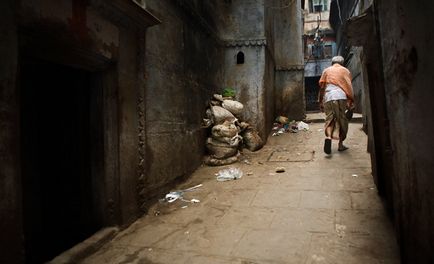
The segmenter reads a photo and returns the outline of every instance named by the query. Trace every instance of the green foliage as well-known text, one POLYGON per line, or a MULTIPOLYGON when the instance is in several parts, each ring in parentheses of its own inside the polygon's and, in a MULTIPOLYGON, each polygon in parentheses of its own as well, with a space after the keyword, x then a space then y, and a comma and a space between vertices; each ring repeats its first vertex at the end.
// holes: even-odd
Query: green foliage
POLYGON ((235 95, 235 89, 231 88, 232 87, 228 87, 224 89, 222 93, 222 96, 225 97, 234 97, 235 95))

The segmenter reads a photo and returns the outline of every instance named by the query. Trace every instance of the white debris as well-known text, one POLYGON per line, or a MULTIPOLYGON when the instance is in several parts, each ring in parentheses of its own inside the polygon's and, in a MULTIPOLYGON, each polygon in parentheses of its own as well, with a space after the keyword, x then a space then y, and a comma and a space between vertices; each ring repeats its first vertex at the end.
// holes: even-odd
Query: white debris
POLYGON ((198 188, 204 185, 200 184, 195 186, 182 190, 173 191, 167 194, 166 194, 165 198, 160 200, 161 202, 165 202, 172 203, 179 199, 183 201, 186 201, 191 202, 187 200, 182 199, 185 192, 188 192, 193 191, 198 188))
POLYGON ((175 192, 171 192, 167 194, 166 193, 165 200, 170 203, 171 203, 181 198, 182 198, 182 193, 178 191, 173 191, 175 192))
POLYGON ((239 179, 243 176, 243 172, 239 169, 237 168, 228 168, 230 169, 221 170, 218 172, 217 177, 217 181, 224 181, 235 180, 239 179))
POLYGON ((297 128, 299 130, 309 130, 309 125, 306 123, 302 121, 300 121, 299 123, 298 121, 297 128))

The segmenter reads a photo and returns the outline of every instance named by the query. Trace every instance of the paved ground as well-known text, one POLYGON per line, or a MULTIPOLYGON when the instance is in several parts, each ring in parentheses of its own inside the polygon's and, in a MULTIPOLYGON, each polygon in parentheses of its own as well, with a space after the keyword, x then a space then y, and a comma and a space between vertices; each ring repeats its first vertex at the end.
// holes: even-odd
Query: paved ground
POLYGON ((337 144, 334 142, 332 157, 325 156, 322 151, 323 138, 322 123, 311 124, 310 131, 271 137, 263 149, 254 153, 245 153, 243 161, 230 167, 240 168, 245 174, 239 181, 217 182, 214 174, 225 167, 201 167, 192 176, 190 180, 178 187, 182 189, 203 183, 202 188, 184 195, 186 199, 200 199, 200 203, 193 204, 177 201, 171 204, 158 204, 150 210, 150 214, 140 219, 95 254, 86 259, 83 263, 251 263, 370 263, 399 263, 398 252, 392 227, 386 216, 372 180, 369 157, 366 151, 366 137, 361 130, 361 124, 351 124, 347 142, 350 149, 343 153, 337 152, 337 144), (275 173, 275 167, 286 167, 286 173, 275 173))

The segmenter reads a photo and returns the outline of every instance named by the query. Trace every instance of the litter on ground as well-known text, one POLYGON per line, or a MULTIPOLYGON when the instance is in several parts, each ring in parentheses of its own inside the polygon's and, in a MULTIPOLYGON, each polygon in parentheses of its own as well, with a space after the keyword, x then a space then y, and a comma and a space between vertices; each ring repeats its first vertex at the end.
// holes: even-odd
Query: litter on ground
POLYGON ((227 169, 221 170, 216 174, 217 178, 217 181, 224 181, 235 180, 239 179, 243 176, 243 172, 240 169, 236 168, 231 168, 227 169))
POLYGON ((296 121, 294 120, 290 122, 288 118, 279 116, 281 117, 276 118, 276 122, 273 125, 272 131, 276 131, 272 133, 272 136, 280 136, 281 134, 290 132, 291 133, 297 133, 300 131, 308 131, 310 126, 306 123, 302 121, 296 121))
POLYGON ((185 200, 183 197, 184 193, 186 192, 190 192, 195 190, 198 188, 204 186, 201 184, 194 186, 187 189, 174 191, 170 192, 167 194, 166 194, 165 198, 161 199, 160 202, 165 202, 172 203, 176 201, 177 200, 181 200, 185 202, 187 202, 196 203, 192 201, 194 200, 200 202, 200 201, 195 199, 189 200, 185 200))

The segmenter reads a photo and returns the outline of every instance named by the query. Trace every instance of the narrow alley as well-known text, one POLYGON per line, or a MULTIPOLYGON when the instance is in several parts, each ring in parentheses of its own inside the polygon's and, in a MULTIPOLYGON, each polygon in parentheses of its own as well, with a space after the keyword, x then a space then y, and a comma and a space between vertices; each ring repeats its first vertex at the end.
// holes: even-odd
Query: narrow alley
POLYGON ((186 201, 194 198, 201 201, 193 204, 178 200, 172 203, 159 203, 150 209, 149 214, 118 234, 113 240, 96 253, 82 262, 87 264, 132 263, 293 263, 399 263, 399 254, 392 226, 383 208, 371 176, 370 158, 366 151, 367 139, 359 122, 350 124, 348 144, 350 151, 338 152, 334 146, 331 158, 322 152, 323 123, 311 123, 309 131, 283 134, 278 137, 270 137, 266 146, 258 152, 245 152, 240 163, 221 167, 200 167, 188 181, 174 189, 185 189, 200 184, 204 185, 193 191, 185 194, 186 201), (244 175, 240 180, 218 182, 215 175, 218 171, 230 167, 240 168, 244 175), (276 167, 285 167, 285 173, 275 173, 276 167))
POLYGON ((434 264, 434 125, 431 114, 434 95, 434 53, 433 0, 382 0, 0 0, 0 264, 89 264, 170 263, 297 264, 318 263, 341 264, 434 264))

